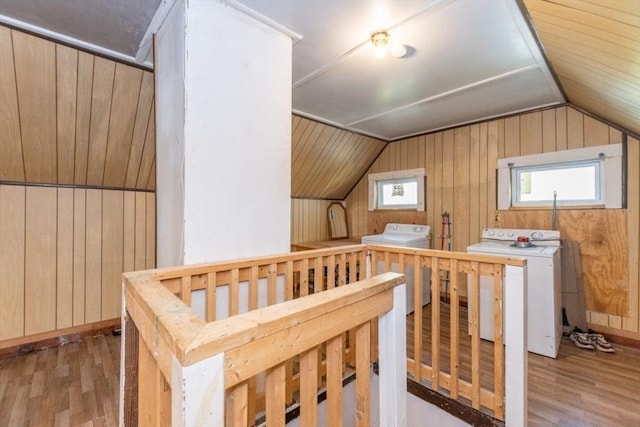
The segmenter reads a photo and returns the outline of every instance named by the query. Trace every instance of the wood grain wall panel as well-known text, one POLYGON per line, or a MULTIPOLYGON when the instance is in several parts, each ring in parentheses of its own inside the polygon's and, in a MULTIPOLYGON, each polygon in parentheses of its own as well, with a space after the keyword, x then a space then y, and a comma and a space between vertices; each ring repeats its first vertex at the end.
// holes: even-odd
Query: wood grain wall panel
POLYGON ((57 266, 56 289, 56 329, 67 328, 73 326, 73 303, 74 239, 74 190, 70 188, 57 188, 57 241, 56 258, 57 266))
POLYGON ((136 270, 135 269, 136 216, 136 192, 130 191, 125 191, 123 195, 123 216, 123 259, 122 272, 128 272, 136 270))
POLYGON ((85 323, 89 323, 101 321, 102 306, 102 224, 102 190, 87 189, 86 192, 86 215, 85 224, 86 228, 85 241, 85 258, 86 262, 85 267, 85 323))
POLYGON ((57 198, 56 189, 37 187, 27 187, 26 192, 25 249, 25 334, 29 335, 56 329, 56 285, 57 219, 57 198))
POLYGON ((124 187, 130 152, 132 145, 132 139, 140 95, 143 71, 123 64, 116 64, 112 100, 112 105, 110 117, 104 173, 103 186, 110 187, 124 187))
POLYGON ((87 169, 87 185, 96 186, 102 186, 104 175, 109 124, 111 109, 114 82, 115 62, 101 57, 95 57, 94 62, 94 69, 89 142, 87 169))
POLYGON ((542 112, 535 112, 530 114, 520 115, 520 155, 526 155, 539 153, 543 152, 543 137, 542 112))
POLYGON ((63 184, 74 184, 74 166, 76 122, 76 110, 78 79, 78 50, 57 44, 56 49, 56 75, 57 85, 56 89, 57 103, 56 109, 57 125, 57 182, 63 184))
POLYGON ((546 153, 558 151, 556 144, 556 129, 557 131, 556 122, 556 112, 552 109, 542 111, 542 152, 546 153))
MULTIPOLYGON (((405 153, 416 152, 412 144, 426 145, 419 152, 424 153, 427 176, 427 223, 432 226, 434 238, 432 247, 439 248, 440 214, 444 211, 450 212, 453 224, 454 250, 464 251, 467 245, 479 242, 481 227, 551 228, 551 213, 547 210, 524 210, 500 212, 496 210, 496 166, 498 158, 616 143, 622 140, 621 132, 571 107, 559 107, 546 110, 430 134, 422 138, 395 142, 388 145, 346 199, 346 204, 352 232, 369 234, 376 228, 384 227, 386 221, 401 222, 411 217, 402 212, 383 215, 360 208, 367 205, 366 181, 368 173, 386 172, 405 164, 405 153)), ((640 332, 640 293, 638 281, 639 276, 640 204, 640 141, 628 136, 627 148, 628 152, 628 208, 624 210, 602 209, 560 210, 558 216, 559 229, 563 238, 580 242, 588 311, 592 323, 631 333, 640 332)))
POLYGON ((82 186, 155 190, 155 180, 149 178, 154 162, 155 138, 152 106, 154 98, 153 74, 135 67, 119 63, 21 32, 0 25, 0 180, 22 183, 70 184, 82 186))
POLYGON ((24 181, 24 169, 18 103, 12 38, 11 30, 0 26, 0 180, 11 181, 24 181))
POLYGON ((42 182, 47 183, 56 182, 57 178, 56 117, 56 64, 55 45, 51 42, 14 31, 13 36, 15 68, 20 119, 22 148, 25 165, 25 179, 29 182, 42 182))
POLYGON ((292 121, 292 197, 305 198, 338 199, 342 200, 385 146, 385 142, 369 137, 355 134, 304 118, 293 116, 292 121))
POLYGON ((0 185, 0 340, 0 349, 4 340, 114 319, 120 317, 121 291, 121 275, 125 270, 132 271, 137 262, 138 269, 155 268, 155 193, 129 191, 8 185, 0 185))
POLYGON ((25 248, 25 191, 24 187, 0 185, 0 261, 0 302, 1 306, 0 315, 0 340, 8 339, 23 336, 25 323, 25 290, 24 286, 25 248))
MULTIPOLYGON (((327 210, 331 203, 342 202, 338 200, 302 199, 296 198, 291 201, 292 222, 291 223, 291 243, 293 244, 314 241, 330 240, 328 221, 327 210)), ((349 227, 349 236, 359 236, 349 227)), ((347 212, 348 216, 352 213, 347 212)), ((348 219, 348 228, 350 220, 348 219)))
POLYGON ((155 157, 155 109, 152 105, 152 110, 148 124, 145 141, 137 177, 137 181, 136 188, 143 189, 147 188, 150 174, 155 157))
POLYGON ((123 268, 124 244, 124 191, 103 190, 102 195, 102 254, 101 269, 102 273, 101 284, 101 319, 117 318, 121 313, 121 288, 123 268))
POLYGON ((146 266, 147 269, 156 268, 156 208, 155 210, 156 202, 156 197, 155 193, 145 193, 146 199, 146 266))
POLYGON ((89 151, 89 145, 91 125, 91 111, 93 87, 94 61, 94 56, 84 52, 78 52, 77 89, 76 121, 74 162, 74 183, 78 185, 85 185, 87 182, 87 171, 89 151))
POLYGON ((134 270, 143 270, 147 268, 147 264, 146 260, 147 256, 146 245, 147 242, 146 237, 146 222, 147 216, 146 212, 147 206, 146 193, 136 192, 135 195, 135 237, 134 260, 134 270))
POLYGON ((154 157, 149 174, 148 180, 145 188, 150 191, 155 189, 156 185, 156 164, 155 155, 154 157))
POLYGON ((73 235, 73 315, 73 326, 79 326, 85 324, 85 318, 86 258, 86 189, 74 189, 73 235))
POLYGON ((132 138, 131 151, 130 149, 125 179, 125 188, 136 188, 139 168, 142 157, 142 153, 146 139, 149 122, 151 120, 153 99, 154 99, 154 81, 153 74, 149 72, 144 72, 142 78, 139 101, 138 99, 136 118, 132 138))

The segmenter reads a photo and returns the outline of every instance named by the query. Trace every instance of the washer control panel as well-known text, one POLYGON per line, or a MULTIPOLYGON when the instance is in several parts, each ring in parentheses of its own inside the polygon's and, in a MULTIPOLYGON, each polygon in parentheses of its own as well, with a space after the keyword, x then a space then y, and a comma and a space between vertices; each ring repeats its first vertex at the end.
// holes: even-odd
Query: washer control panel
POLYGON ((560 241, 560 232, 556 230, 518 229, 485 228, 482 232, 481 238, 484 240, 493 240, 514 242, 518 240, 518 238, 526 238, 533 243, 545 241, 560 241))

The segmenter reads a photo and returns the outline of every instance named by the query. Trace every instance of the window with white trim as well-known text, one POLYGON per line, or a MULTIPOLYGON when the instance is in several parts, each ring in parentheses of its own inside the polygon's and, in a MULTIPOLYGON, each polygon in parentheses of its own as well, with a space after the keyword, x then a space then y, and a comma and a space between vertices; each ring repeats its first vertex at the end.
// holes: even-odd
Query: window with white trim
POLYGON ((424 190, 425 172, 423 168, 409 170, 372 174, 368 175, 369 185, 369 210, 409 209, 421 211, 425 211, 424 194, 424 190))
POLYGON ((622 206, 622 144, 602 146, 502 159, 498 160, 498 209, 508 209, 512 207, 552 207, 555 197, 557 206, 577 207, 575 206, 618 208, 622 206))

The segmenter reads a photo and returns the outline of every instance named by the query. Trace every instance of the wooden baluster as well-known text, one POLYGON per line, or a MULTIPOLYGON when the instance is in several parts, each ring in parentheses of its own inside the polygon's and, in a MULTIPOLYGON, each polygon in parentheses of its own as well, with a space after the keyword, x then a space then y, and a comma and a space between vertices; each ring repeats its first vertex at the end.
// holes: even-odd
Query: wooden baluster
POLYGON ((284 427, 285 423, 285 407, 286 403, 285 398, 285 364, 280 364, 267 371, 266 378, 266 424, 270 427, 284 427))
MULTIPOLYGON (((414 325, 413 336, 414 360, 413 373, 414 381, 420 383, 422 379, 421 371, 422 359, 422 333, 423 325, 422 306, 419 312, 414 314, 414 325)), ((415 283, 421 283, 422 274, 421 271, 421 255, 414 255, 414 266, 416 274, 415 279, 415 283)), ((420 289, 419 293, 421 294, 421 286, 416 285, 415 290, 420 289)))
POLYGON ((191 304, 191 277, 190 275, 188 276, 183 276, 181 280, 180 292, 181 294, 181 300, 188 306, 192 305, 191 304))
POLYGON ((431 333, 432 368, 431 388, 437 392, 440 386, 439 381, 440 367, 439 369, 440 356, 439 352, 440 342, 440 268, 440 258, 432 258, 432 310, 431 333))
MULTIPOLYGON (((293 379, 293 359, 288 359, 285 364, 286 392, 286 403, 292 403, 294 399, 295 386, 293 379)), ((288 260, 285 265, 285 300, 290 300, 294 299, 293 266, 293 260, 288 260)))
POLYGON ((249 311, 254 310, 258 308, 259 298, 258 285, 259 287, 259 266, 255 265, 251 267, 249 279, 249 311))
POLYGON ((495 333, 494 346, 494 412, 497 419, 504 419, 505 368, 504 361, 504 355, 503 316, 503 270, 502 266, 496 264, 494 267, 493 279, 494 285, 494 329, 495 333))
POLYGON ((357 253, 350 253, 348 257, 349 259, 349 283, 355 283, 357 280, 357 253))
POLYGON ((326 289, 324 282, 325 278, 323 264, 323 257, 317 257, 314 261, 314 293, 320 292, 326 289))
POLYGON ((341 286, 345 285, 347 281, 346 278, 346 266, 347 262, 345 253, 341 253, 340 255, 339 253, 339 259, 338 261, 339 265, 338 270, 339 274, 339 278, 338 285, 341 286))
POLYGON ((273 305, 277 303, 277 263, 271 263, 268 268, 268 275, 267 280, 268 284, 267 299, 267 303, 269 306, 273 305))
POLYGON ((459 306, 458 283, 458 261, 452 258, 451 262, 449 275, 450 307, 450 390, 451 398, 458 399, 459 365, 459 322, 459 306))
POLYGON ((336 279, 335 275, 336 271, 335 269, 336 263, 336 258, 334 254, 333 254, 328 257, 327 266, 327 289, 335 288, 336 284, 335 279, 336 279))
POLYGON ((239 269, 235 268, 231 270, 231 275, 229 295, 229 315, 231 316, 239 314, 239 269))
POLYGON ((241 426, 243 427, 248 426, 248 382, 244 382, 234 388, 229 393, 229 401, 231 405, 231 409, 227 414, 227 423, 232 426, 241 426))
POLYGON ((294 297, 293 262, 293 260, 288 260, 285 265, 285 300, 292 300, 294 297))
POLYGON ((300 296, 304 296, 309 295, 309 266, 308 259, 306 258, 301 260, 300 275, 300 296))
POLYGON ((357 353, 356 362, 356 426, 361 427, 370 427, 370 422, 371 403, 370 400, 370 355, 369 351, 370 347, 370 323, 368 322, 363 324, 356 329, 356 349, 357 353))
POLYGON ((217 285, 216 276, 216 272, 210 272, 207 274, 206 297, 206 322, 212 322, 216 320, 216 295, 217 285))
POLYGON ((303 353, 300 357, 300 403, 301 425, 306 426, 315 426, 317 423, 317 402, 318 380, 318 349, 314 348, 303 353))
POLYGON ((343 422, 343 401, 342 397, 343 361, 343 344, 344 336, 342 334, 329 340, 326 347, 327 357, 327 422, 328 426, 342 427, 343 422))
POLYGON ((480 409, 480 286, 479 263, 475 260, 471 265, 472 295, 471 301, 472 317, 472 334, 471 338, 472 350, 471 373, 471 387, 472 385, 471 395, 472 407, 476 409, 480 409))

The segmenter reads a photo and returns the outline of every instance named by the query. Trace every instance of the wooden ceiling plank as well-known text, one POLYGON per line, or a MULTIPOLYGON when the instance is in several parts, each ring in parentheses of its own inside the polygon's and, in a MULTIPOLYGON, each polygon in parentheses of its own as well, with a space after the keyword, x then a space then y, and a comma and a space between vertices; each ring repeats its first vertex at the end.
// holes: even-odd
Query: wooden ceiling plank
POLYGON ((136 186, 137 189, 146 189, 149 182, 149 178, 154 160, 155 154, 155 105, 152 105, 152 109, 148 125, 140 166, 139 168, 136 186))
POLYGON ((640 109, 640 90, 635 90, 621 83, 616 84, 612 84, 610 79, 600 73, 587 72, 580 74, 575 74, 575 68, 571 66, 565 66, 564 63, 559 62, 555 68, 557 75, 563 78, 571 79, 584 85, 587 90, 592 92, 596 91, 606 93, 608 98, 617 99, 626 103, 629 107, 635 110, 640 109))
POLYGON ((114 83, 107 144, 103 185, 107 187, 124 187, 128 164, 137 112, 143 74, 143 70, 126 65, 118 63, 115 68, 114 83))
POLYGON ((604 8, 611 9, 615 11, 620 12, 634 16, 640 17, 640 3, 635 0, 609 0, 605 1, 601 0, 581 0, 584 2, 599 6, 604 8))
POLYGON ((144 72, 136 116, 134 128, 125 181, 125 188, 135 188, 141 159, 153 102, 154 102, 154 82, 153 74, 149 72, 144 72))
POLYGON ((78 57, 78 50, 61 45, 56 45, 57 89, 57 161, 58 167, 57 184, 74 184, 76 123, 78 57))
POLYGON ((572 103, 577 106, 590 112, 595 115, 611 122, 611 123, 626 124, 626 126, 620 126, 636 134, 640 134, 640 112, 632 112, 628 109, 613 102, 600 94, 584 90, 584 86, 575 82, 566 79, 563 83, 566 90, 572 92, 572 103))
POLYGON ((333 171, 333 166, 330 160, 331 156, 331 152, 335 149, 334 136, 338 130, 334 127, 324 126, 323 130, 320 136, 313 144, 314 150, 313 156, 310 160, 307 172, 300 182, 300 187, 303 188, 305 193, 317 195, 317 197, 325 197, 324 191, 319 190, 320 186, 327 180, 327 176, 333 171))
POLYGON ((640 56, 637 49, 630 49, 619 44, 610 42, 599 38, 591 34, 580 33, 566 28, 562 29, 553 24, 542 21, 536 21, 536 27, 541 33, 543 44, 548 36, 552 36, 557 39, 559 38, 572 47, 577 46, 587 47, 593 51, 597 51, 597 55, 604 54, 611 56, 618 57, 620 62, 640 64, 640 56))
POLYGON ((17 91, 11 30, 0 26, 0 181, 24 181, 25 177, 24 170, 17 91))
POLYGON ((527 1, 526 4, 534 22, 543 21, 566 28, 608 39, 613 42, 636 44, 639 34, 639 29, 637 25, 630 25, 616 21, 600 16, 552 3, 536 1, 527 1))
POLYGON ((106 150, 113 92, 115 66, 115 62, 99 57, 95 57, 93 83, 91 114, 91 122, 89 136, 89 145, 87 171, 87 185, 98 186, 102 186, 104 175, 106 154, 106 150))
POLYGON ((13 39, 17 88, 22 140, 22 145, 25 167, 25 180, 29 182, 50 183, 56 183, 57 179, 56 117, 56 68, 55 47, 54 43, 16 31, 12 31, 13 39))
POLYGON ((632 4, 637 2, 634 0, 622 0, 615 2, 612 0, 605 2, 600 1, 591 3, 587 1, 563 0, 546 0, 550 3, 553 3, 561 5, 584 12, 585 12, 623 23, 638 26, 637 20, 638 14, 634 9, 632 4), (630 8, 624 7, 625 2, 630 3, 630 8), (616 3, 616 8, 610 6, 616 3))
POLYGON ((74 183, 77 185, 85 185, 87 180, 87 171, 89 147, 89 139, 91 124, 91 112, 93 85, 94 59, 94 55, 83 52, 79 52, 78 56, 76 118, 75 121, 76 126, 75 133, 75 152, 74 183))

